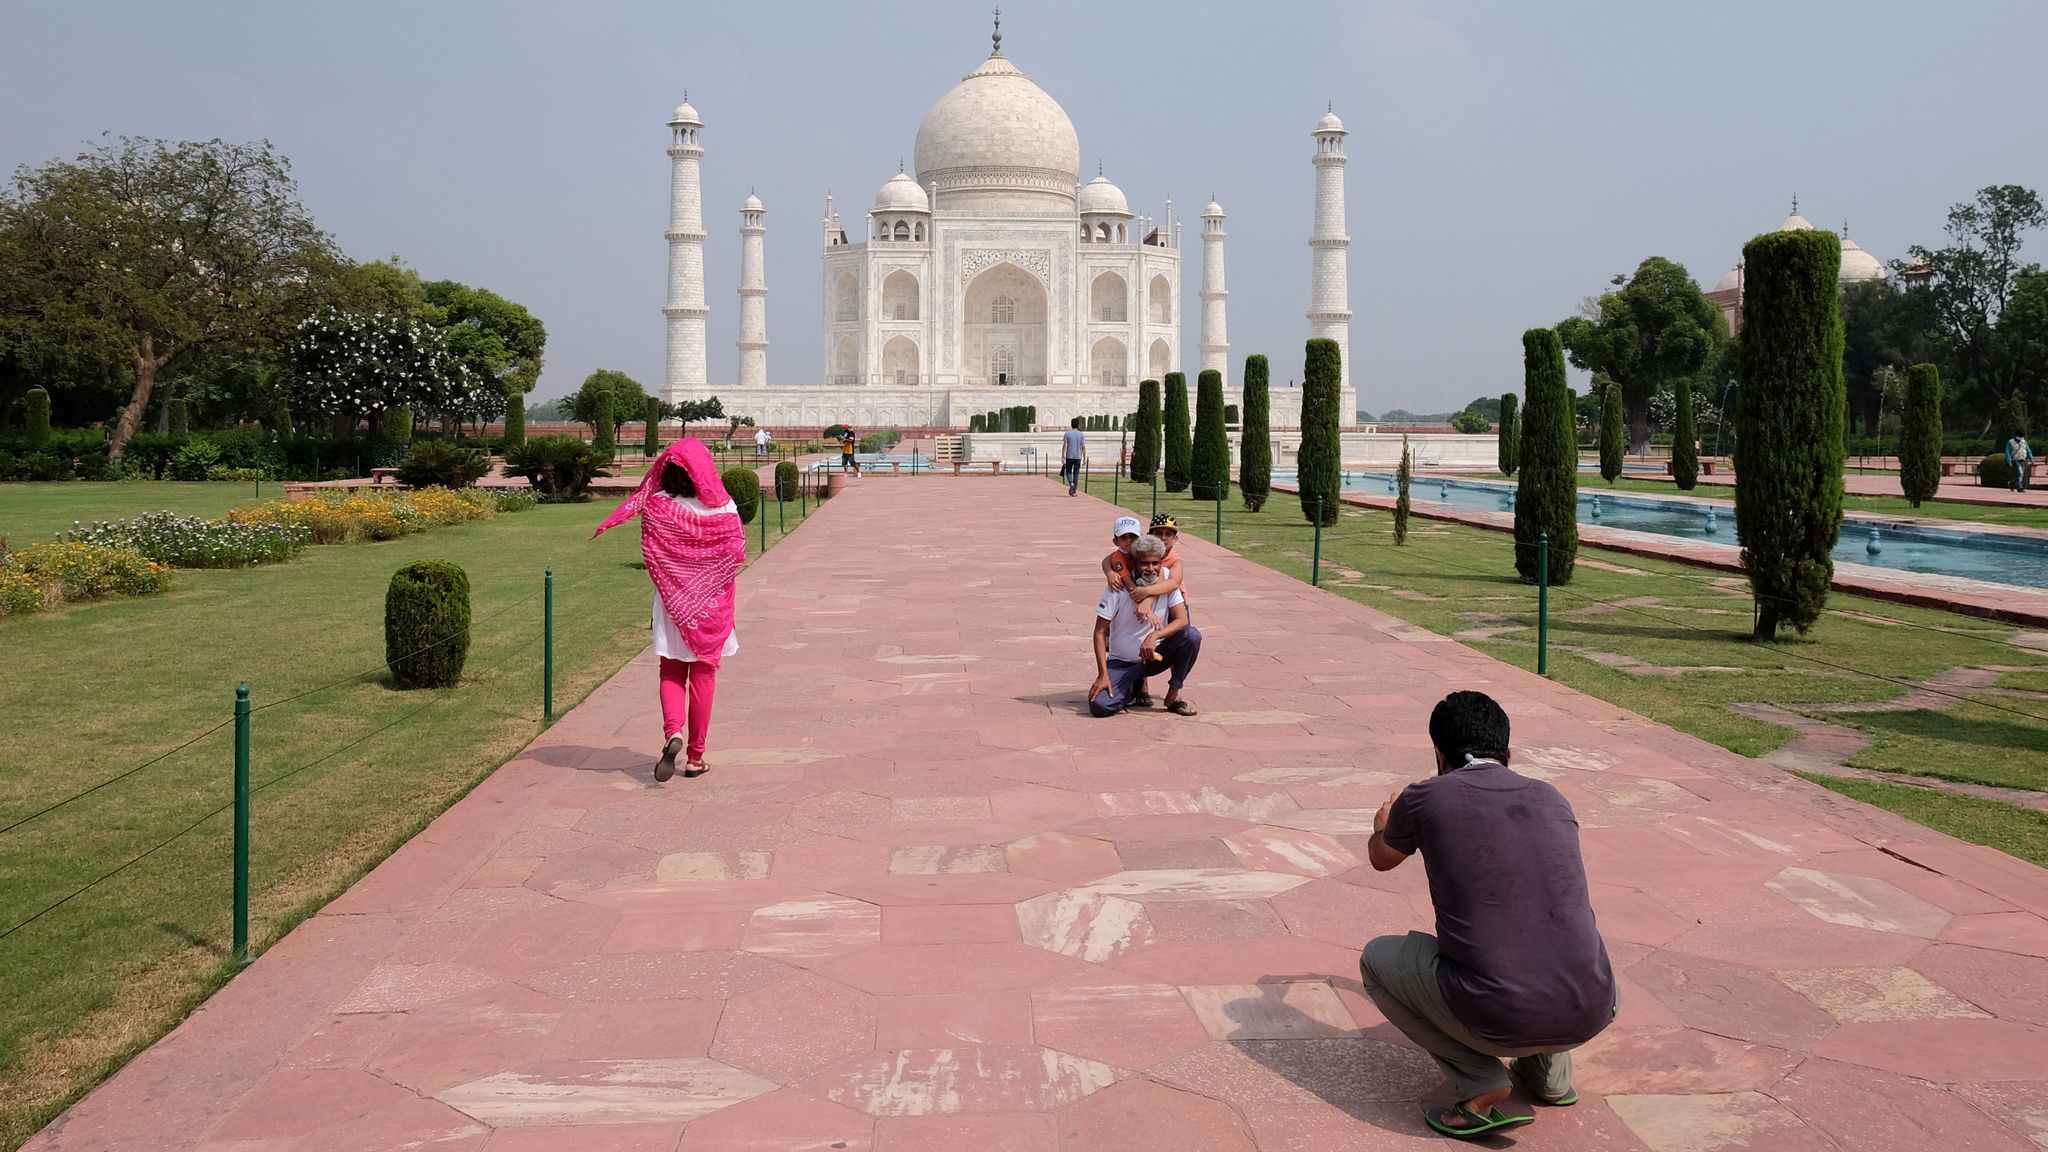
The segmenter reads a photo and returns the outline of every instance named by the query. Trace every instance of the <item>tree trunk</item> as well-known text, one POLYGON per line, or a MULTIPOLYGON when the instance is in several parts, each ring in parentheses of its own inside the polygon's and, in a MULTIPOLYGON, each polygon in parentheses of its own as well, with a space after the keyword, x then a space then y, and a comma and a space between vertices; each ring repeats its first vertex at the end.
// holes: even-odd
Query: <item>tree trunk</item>
POLYGON ((1649 401, 1647 397, 1639 401, 1627 398, 1624 392, 1624 397, 1627 402, 1627 418, 1628 454, 1641 455, 1647 452, 1651 435, 1649 401))
POLYGON ((155 356, 152 336, 145 334, 134 355, 136 379, 129 403, 123 411, 109 446, 110 461, 122 461, 126 446, 138 430, 154 389, 156 373, 168 358, 155 356))

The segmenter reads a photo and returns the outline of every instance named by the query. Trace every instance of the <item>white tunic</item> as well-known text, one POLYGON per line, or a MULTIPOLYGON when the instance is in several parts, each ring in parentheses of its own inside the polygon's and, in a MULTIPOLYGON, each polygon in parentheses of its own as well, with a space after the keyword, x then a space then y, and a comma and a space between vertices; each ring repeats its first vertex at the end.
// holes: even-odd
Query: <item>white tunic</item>
MULTIPOLYGON (((695 662, 698 658, 682 636, 680 630, 669 616, 657 592, 653 602, 651 623, 654 647, 658 657, 685 662, 695 662)), ((736 502, 730 501, 718 508, 711 508, 692 497, 669 497, 665 493, 650 497, 675 499, 700 516, 724 513, 737 514, 736 502)), ((721 658, 730 656, 739 650, 736 626, 723 645, 721 658)))

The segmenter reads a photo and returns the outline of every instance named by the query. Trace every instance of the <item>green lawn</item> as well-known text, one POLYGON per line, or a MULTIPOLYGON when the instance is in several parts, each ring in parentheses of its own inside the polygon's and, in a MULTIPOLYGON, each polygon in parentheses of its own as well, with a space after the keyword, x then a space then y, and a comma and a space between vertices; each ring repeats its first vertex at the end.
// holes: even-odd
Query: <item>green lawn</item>
MULTIPOLYGON (((1587 548, 1571 584, 1550 591, 1550 675, 1561 682, 1742 754, 1760 756, 1791 740, 1792 730, 1743 716, 1728 705, 1761 701, 1794 710, 1829 702, 1897 699, 1907 689, 1896 681, 1928 678, 1954 666, 2048 666, 2048 658, 2007 644, 2016 629, 1986 621, 1839 594, 1812 633, 1762 645, 1749 640, 1750 597, 1740 577, 1587 548)), ((1322 539, 1322 586, 1439 633, 1453 635, 1506 662, 1534 670, 1537 590, 1516 578, 1507 534, 1414 518, 1404 547, 1392 545, 1392 513, 1348 507, 1322 539), (1488 637, 1476 631, 1493 627, 1512 630, 1488 637)), ((1868 730, 1877 742, 1853 761, 1860 766, 2006 786, 2048 789, 2048 701, 1988 696, 1939 711, 1826 715, 1827 720, 1868 730)), ((1223 544, 1277 570, 1308 580, 1315 536, 1293 495, 1276 492, 1262 513, 1246 513, 1234 492, 1224 505, 1223 544)), ((1188 535, 1214 539, 1215 505, 1161 492, 1158 508, 1175 514, 1188 535)), ((1151 492, 1123 486, 1124 504, 1141 514, 1151 512, 1151 492)), ((1922 811, 1950 798, 1908 788, 1922 811)), ((1950 824, 1965 827, 1981 809, 1965 805, 1950 824)), ((1108 485, 1091 480, 1094 494, 1110 496, 1108 485)))
MULTIPOLYGON (((1981 505, 1935 500, 1925 501, 1917 510, 1901 496, 1862 496, 1850 494, 1844 497, 1844 510, 1885 516, 1953 520, 2034 528, 2048 530, 2048 507, 2012 507, 1981 505)), ((1625 476, 1610 485, 1596 476, 1582 476, 1579 481, 1582 492, 1608 490, 1729 500, 1734 498, 1733 488, 1702 484, 1689 492, 1682 492, 1669 480, 1648 480, 1625 476)))
MULTIPOLYGON (((540 731, 541 573, 555 570, 556 708, 565 712, 645 644, 650 592, 631 527, 589 540, 609 502, 541 508, 388 542, 316 547, 292 563, 242 571, 182 571, 166 596, 76 604, 51 613, 1 619, 0 740, 0 829, 98 784, 103 788, 0 834, 0 1081, 0 1148, 15 1148, 71 1100, 169 1027, 223 979, 230 920, 232 728, 212 728, 230 716, 235 682, 248 681, 253 699, 252 934, 259 949, 346 886, 540 731), (456 561, 470 573, 475 624, 464 683, 440 692, 398 693, 383 675, 382 600, 392 570, 423 557, 456 561), (156 851, 30 923, 29 917, 157 845, 156 851)), ((65 484, 29 491, 42 519, 20 512, 14 486, 4 496, 7 518, 39 532, 67 521, 167 507, 219 512, 208 486, 65 484)), ((770 545, 779 538, 775 507, 765 507, 770 545)))
POLYGON ((2030 809, 1970 796, 1950 795, 1919 787, 1797 773, 1810 781, 1841 794, 1897 813, 1943 833, 2000 850, 2019 858, 2048 866, 2048 816, 2030 809))
MULTIPOLYGON (((90 482, 44 483, 0 483, 0 537, 15 547, 50 538, 55 532, 70 528, 74 520, 87 523, 165 509, 181 514, 215 517, 238 505, 257 502, 254 483, 164 482, 114 483, 90 482)), ((282 497, 282 486, 274 483, 263 484, 263 499, 282 497)))

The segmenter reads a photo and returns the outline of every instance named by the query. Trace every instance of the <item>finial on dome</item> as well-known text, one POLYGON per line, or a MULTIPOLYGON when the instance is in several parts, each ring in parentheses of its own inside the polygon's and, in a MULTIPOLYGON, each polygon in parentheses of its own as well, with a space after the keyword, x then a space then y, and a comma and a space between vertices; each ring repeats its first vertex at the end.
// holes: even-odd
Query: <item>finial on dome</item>
POLYGON ((1799 211, 1798 206, 1798 199, 1795 193, 1792 198, 1792 205, 1791 210, 1793 215, 1797 215, 1799 211))
POLYGON ((1103 162, 1098 158, 1098 177, 1104 176, 1103 162))
POLYGON ((906 174, 904 161, 901 155, 899 155, 899 174, 906 174))
POLYGON ((992 37, 992 57, 1001 57, 1001 45, 1002 35, 1000 29, 1000 6, 994 8, 994 29, 992 37))
POLYGON ((1842 235, 1845 240, 1849 237, 1849 224, 1845 217, 1845 219, 1842 227, 1842 235))

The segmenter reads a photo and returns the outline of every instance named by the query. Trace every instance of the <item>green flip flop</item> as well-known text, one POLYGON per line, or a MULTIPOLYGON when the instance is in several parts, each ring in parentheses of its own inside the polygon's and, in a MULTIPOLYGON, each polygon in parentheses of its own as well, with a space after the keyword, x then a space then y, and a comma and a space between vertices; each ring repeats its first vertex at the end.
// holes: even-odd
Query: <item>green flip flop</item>
POLYGON ((1534 1116, 1508 1116, 1495 1107, 1483 1116, 1460 1104, 1449 1108, 1432 1109, 1425 1112, 1425 1120, 1435 1131, 1457 1139, 1467 1139, 1491 1133, 1533 1121, 1534 1116), (1448 1122, 1454 1116, 1469 1122, 1464 1125, 1453 1125, 1448 1122))

